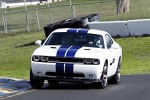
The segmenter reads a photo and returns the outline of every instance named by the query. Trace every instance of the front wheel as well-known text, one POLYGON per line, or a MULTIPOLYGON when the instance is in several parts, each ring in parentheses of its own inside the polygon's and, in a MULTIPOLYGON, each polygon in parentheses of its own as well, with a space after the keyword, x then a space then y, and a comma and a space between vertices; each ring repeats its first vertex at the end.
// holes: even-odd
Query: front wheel
POLYGON ((104 88, 106 87, 107 83, 107 66, 105 62, 102 74, 100 80, 102 81, 100 82, 94 82, 93 84, 95 88, 105 89, 104 88))
POLYGON ((44 80, 38 79, 33 78, 33 74, 31 70, 30 71, 30 84, 33 88, 38 89, 42 88, 44 83, 44 80))
POLYGON ((107 82, 110 84, 118 84, 120 80, 120 63, 118 63, 117 69, 115 75, 107 82))

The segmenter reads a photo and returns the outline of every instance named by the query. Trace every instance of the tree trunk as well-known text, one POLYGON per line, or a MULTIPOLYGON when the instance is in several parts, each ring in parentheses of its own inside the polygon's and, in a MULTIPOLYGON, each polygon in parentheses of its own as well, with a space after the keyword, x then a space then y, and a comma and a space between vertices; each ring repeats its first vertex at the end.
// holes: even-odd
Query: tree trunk
POLYGON ((117 11, 117 15, 119 13, 124 13, 129 12, 129 4, 130 0, 116 0, 117 11))

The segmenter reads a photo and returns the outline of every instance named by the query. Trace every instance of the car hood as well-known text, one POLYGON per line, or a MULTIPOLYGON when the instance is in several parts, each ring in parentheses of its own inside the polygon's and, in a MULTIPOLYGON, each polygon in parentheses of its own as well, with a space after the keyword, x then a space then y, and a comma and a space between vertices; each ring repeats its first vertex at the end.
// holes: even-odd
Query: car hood
POLYGON ((75 58, 73 57, 80 58, 96 58, 100 56, 105 55, 105 49, 100 48, 88 47, 71 46, 64 46, 58 45, 60 46, 56 45, 52 45, 54 46, 48 45, 50 46, 42 46, 35 50, 33 54, 33 55, 46 56, 61 57, 66 57, 75 58))

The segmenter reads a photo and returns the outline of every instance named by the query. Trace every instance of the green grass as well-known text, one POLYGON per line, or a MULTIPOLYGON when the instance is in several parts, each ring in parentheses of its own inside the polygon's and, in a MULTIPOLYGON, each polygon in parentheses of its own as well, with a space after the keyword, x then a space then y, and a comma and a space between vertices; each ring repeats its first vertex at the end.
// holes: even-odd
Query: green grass
MULTIPOLYGON (((36 39, 41 39, 41 40, 45 38, 43 32, 35 32, 33 33, 16 34, 12 35, 13 34, 6 35, 8 34, 0 34, 0 46, 1 44, 0 53, 0 76, 5 76, 9 77, 22 78, 28 79, 29 78, 30 60, 31 53, 38 47, 34 45, 34 41, 38 40, 36 39)), ((132 37, 128 38, 122 38, 114 39, 122 46, 123 50, 123 55, 122 70, 122 74, 146 74, 150 73, 150 60, 149 62, 150 56, 150 37, 132 37)))
MULTIPOLYGON (((35 8, 39 8, 38 13, 39 21, 41 29, 43 29, 43 26, 48 25, 46 24, 54 23, 61 20, 72 17, 72 13, 69 4, 69 0, 63 0, 65 1, 49 4, 50 8, 51 6, 52 7, 64 4, 68 4, 68 6, 59 7, 51 8, 48 11, 47 7, 48 5, 39 5, 27 6, 28 12, 29 27, 30 31, 33 31, 38 30, 35 8), (50 13, 51 19, 49 17, 49 11, 50 13), (42 9, 45 8, 47 9, 42 9)), ((110 2, 98 3, 92 4, 88 4, 76 5, 76 3, 91 2, 93 2, 93 0, 71 0, 74 5, 75 11, 76 16, 79 17, 87 15, 93 13, 98 13, 100 16, 100 20, 102 21, 117 20, 116 11, 116 5, 115 0, 113 0, 110 2)), ((18 33, 25 32, 26 30, 26 17, 24 9, 24 7, 19 7, 15 8, 7 8, 6 11, 9 14, 6 14, 7 23, 8 27, 8 33, 18 33), (22 10, 22 12, 12 13, 12 11, 19 11, 22 10)), ((146 19, 150 18, 150 10, 149 3, 150 5, 150 0, 130 0, 130 12, 128 13, 123 14, 119 14, 119 20, 142 19, 146 19)), ((0 18, 0 34, 5 32, 4 31, 2 17, 1 15, 0 18)), ((107 1, 105 0, 94 0, 95 1, 107 1)), ((0 9, 0 13, 4 12, 2 11, 4 10, 0 9)))
POLYGON ((16 35, 4 35, 6 34, 0 35, 0 46, 1 44, 0 51, 0 76, 4 76, 20 78, 24 78, 28 79, 30 66, 30 57, 35 48, 38 48, 34 45, 34 41, 38 39, 43 39, 44 37, 44 36, 43 32, 37 32, 33 33, 29 33, 16 35))
POLYGON ((128 38, 124 38, 116 39, 116 40, 122 47, 123 51, 123 55, 122 70, 122 74, 146 74, 150 73, 150 37, 132 37, 128 38))
MULTIPOLYGON (((2 28, 3 26, 1 21, 0 23, 0 30, 1 28, 0 37, 0 76, 5 76, 9 77, 22 78, 29 79, 30 59, 32 52, 38 47, 34 45, 34 41, 38 39, 43 39, 45 38, 43 30, 38 32, 33 30, 37 30, 36 19, 36 17, 34 11, 30 11, 32 12, 29 12, 30 24, 34 26, 31 27, 32 32, 19 34, 16 32, 24 31, 26 30, 24 20, 25 22, 25 17, 23 17, 23 12, 18 13, 20 14, 11 14, 11 13, 7 16, 9 28, 9 33, 13 33, 11 34, 1 34, 4 33, 2 28), (11 28, 13 28, 13 31, 10 31, 11 28), (12 20, 13 24, 10 24, 12 20)), ((127 38, 122 38, 114 39, 122 46, 123 50, 122 74, 150 74, 150 41, 150 37, 131 37, 127 38)), ((89 5, 89 4, 80 5, 75 5, 76 14, 77 16, 81 16, 92 13, 99 13, 102 21, 109 20, 116 20, 115 9, 115 0, 111 1, 113 2, 106 2, 102 4, 93 4, 89 5)), ((139 19, 150 18, 150 12, 149 14, 150 9, 149 4, 150 4, 150 0, 131 0, 130 5, 130 11, 129 13, 121 14, 119 16, 119 20, 124 20, 139 19)), ((70 17, 71 16, 71 12, 67 13, 66 9, 69 9, 66 7, 59 7, 55 9, 51 9, 52 15, 53 20, 55 21, 70 17)), ((50 23, 48 18, 48 14, 46 9, 42 9, 39 14, 40 22, 43 23, 41 26, 50 23)), ((50 4, 50 6, 54 6, 60 4, 69 4, 68 0, 62 2, 50 4)), ((45 5, 41 6, 41 5, 37 6, 29 6, 26 8, 30 9, 42 7, 47 6, 45 5)), ((82 1, 93 1, 91 0, 72 0, 74 4, 75 3, 78 3, 82 1)), ((17 10, 21 10, 24 8, 20 7, 19 8, 7 9, 8 11, 17 10)))

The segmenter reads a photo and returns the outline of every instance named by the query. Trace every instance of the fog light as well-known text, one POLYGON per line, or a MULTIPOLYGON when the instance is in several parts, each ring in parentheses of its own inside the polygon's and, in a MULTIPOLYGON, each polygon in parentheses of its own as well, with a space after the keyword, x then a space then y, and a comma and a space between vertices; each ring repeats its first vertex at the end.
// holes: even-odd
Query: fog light
POLYGON ((93 75, 91 73, 89 76, 89 79, 93 79, 93 75))

